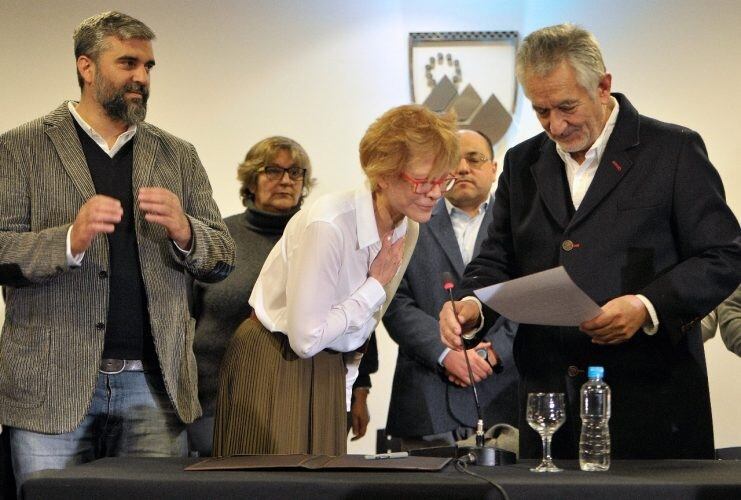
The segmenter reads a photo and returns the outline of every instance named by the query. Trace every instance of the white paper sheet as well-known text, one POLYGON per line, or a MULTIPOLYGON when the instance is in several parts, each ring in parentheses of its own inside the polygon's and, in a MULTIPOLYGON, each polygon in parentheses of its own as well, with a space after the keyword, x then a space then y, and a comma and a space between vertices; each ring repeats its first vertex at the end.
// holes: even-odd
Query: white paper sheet
POLYGON ((500 314, 513 321, 528 324, 560 326, 577 326, 583 322, 594 318, 602 312, 601 308, 574 283, 567 273, 563 266, 476 290, 475 294, 481 301, 500 314))

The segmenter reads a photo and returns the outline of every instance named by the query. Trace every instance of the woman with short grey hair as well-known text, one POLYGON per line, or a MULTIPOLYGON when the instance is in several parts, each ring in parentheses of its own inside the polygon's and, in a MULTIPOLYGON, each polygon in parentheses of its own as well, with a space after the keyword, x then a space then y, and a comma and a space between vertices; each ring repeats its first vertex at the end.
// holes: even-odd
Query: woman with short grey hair
POLYGON ((198 368, 199 397, 203 410, 203 417, 188 427, 190 452, 203 456, 211 456, 214 415, 217 395, 219 370, 226 347, 235 330, 253 312, 248 300, 263 263, 271 249, 281 236, 287 223, 298 210, 314 183, 310 159, 301 145, 288 137, 274 136, 259 141, 251 148, 237 170, 237 179, 241 182, 240 195, 246 208, 243 213, 226 218, 225 222, 236 244, 235 269, 226 279, 216 284, 195 282, 193 288, 193 314, 197 321, 194 345, 198 368))

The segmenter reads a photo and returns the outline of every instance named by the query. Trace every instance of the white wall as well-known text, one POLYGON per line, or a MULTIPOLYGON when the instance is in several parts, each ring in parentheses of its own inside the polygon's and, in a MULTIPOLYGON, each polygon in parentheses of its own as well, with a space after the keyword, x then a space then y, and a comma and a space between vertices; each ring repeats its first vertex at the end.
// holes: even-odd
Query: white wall
MULTIPOLYGON (((446 2, 441 0, 352 2, 347 0, 170 2, 148 0, 106 1, 1 0, 0 7, 0 64, 3 70, 0 98, 0 132, 46 113, 66 99, 78 97, 70 35, 81 19, 103 10, 117 9, 143 19, 158 35, 148 120, 194 143, 210 175, 216 199, 224 216, 241 211, 234 169, 250 145, 267 135, 286 134, 304 145, 312 159, 319 182, 315 194, 352 186, 361 179, 357 158, 357 144, 369 123, 389 107, 408 102, 407 35, 412 31, 517 30, 523 35, 544 25, 567 21, 577 22, 594 31, 602 45, 615 90, 625 92, 642 113, 687 125, 702 133, 713 161, 724 179, 730 204, 738 214, 741 201, 738 169, 733 168, 741 153, 734 119, 741 115, 741 106, 731 85, 741 80, 740 3, 733 1, 537 1, 495 0, 446 2)), ((716 446, 741 445, 737 424, 741 417, 741 400, 736 382, 741 378, 741 360, 724 351, 719 338, 706 344, 716 433, 716 446)), ((382 331, 379 340, 381 364, 370 400, 373 426, 384 426, 396 352, 395 346, 382 331)), ((527 138, 539 130, 526 101, 516 112, 515 140, 527 138)), ((373 450, 373 436, 351 444, 351 453, 373 450)))

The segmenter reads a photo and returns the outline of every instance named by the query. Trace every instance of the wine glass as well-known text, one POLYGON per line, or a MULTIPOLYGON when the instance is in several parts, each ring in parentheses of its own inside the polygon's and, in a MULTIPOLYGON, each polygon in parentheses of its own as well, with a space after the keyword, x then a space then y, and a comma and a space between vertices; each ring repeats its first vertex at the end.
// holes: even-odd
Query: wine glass
POLYGON ((564 397, 564 393, 529 393, 527 400, 527 412, 526 414, 529 425, 541 435, 543 446, 543 458, 541 463, 537 467, 529 469, 534 472, 558 472, 562 470, 553 463, 551 455, 551 439, 553 434, 559 429, 566 419, 564 397))

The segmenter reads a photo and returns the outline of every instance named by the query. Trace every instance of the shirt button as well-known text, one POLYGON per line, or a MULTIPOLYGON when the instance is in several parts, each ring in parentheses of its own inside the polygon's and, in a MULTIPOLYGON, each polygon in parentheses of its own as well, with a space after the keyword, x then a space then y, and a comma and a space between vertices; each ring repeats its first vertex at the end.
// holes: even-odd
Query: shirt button
POLYGON ((563 250, 568 252, 572 250, 574 247, 574 243, 570 240, 566 240, 564 241, 563 241, 561 246, 563 250))
POLYGON ((103 322, 99 322, 95 325, 96 329, 101 330, 105 329, 105 324, 103 322))
POLYGON ((102 279, 106 279, 108 277, 108 273, 104 270, 101 270, 99 273, 99 277, 102 279))

